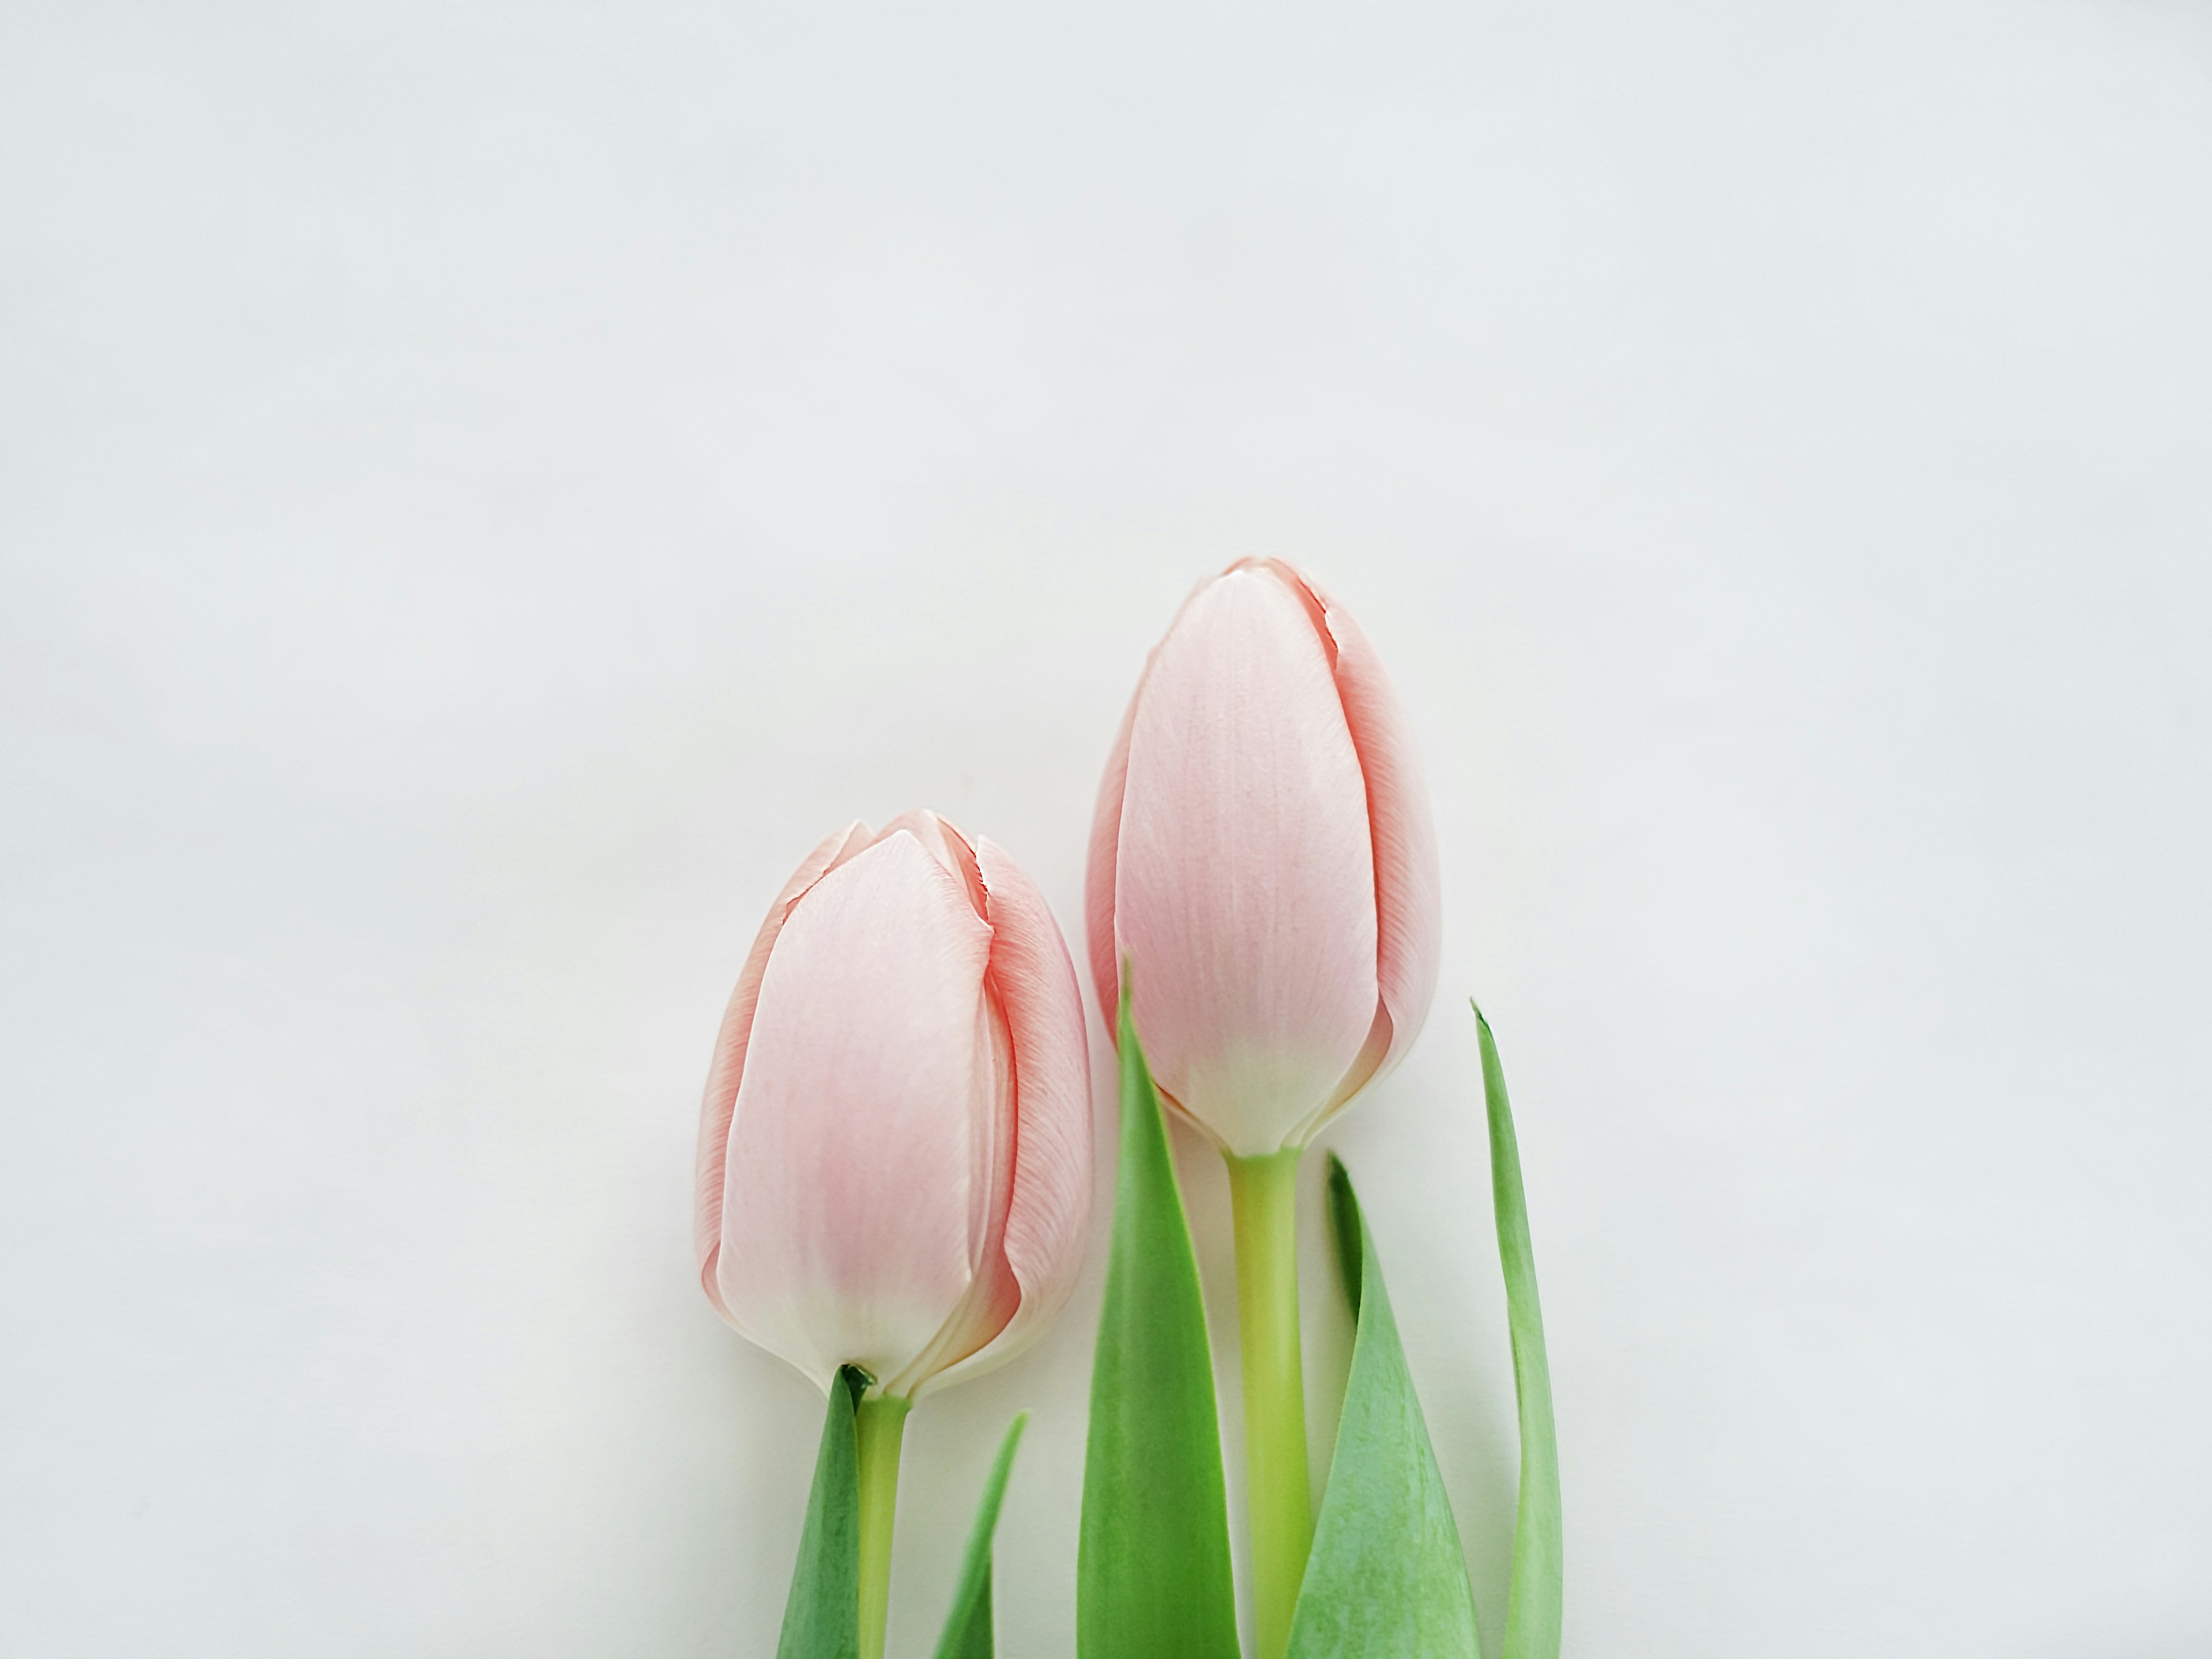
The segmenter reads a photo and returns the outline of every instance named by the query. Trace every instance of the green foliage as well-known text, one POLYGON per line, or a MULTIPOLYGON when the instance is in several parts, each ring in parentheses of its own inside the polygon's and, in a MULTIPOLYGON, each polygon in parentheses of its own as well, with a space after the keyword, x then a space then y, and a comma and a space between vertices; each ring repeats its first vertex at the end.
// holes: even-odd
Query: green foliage
POLYGON ((1375 1249, 1343 1164, 1330 1158, 1329 1202, 1344 1288, 1357 1322, 1352 1360, 1329 1477, 1291 1632, 1290 1659, 1480 1659, 1474 1611, 1463 1552, 1404 1357, 1375 1249))
MULTIPOLYGON (((1079 1659, 1238 1659, 1222 1463, 1206 1328, 1197 1271, 1160 1107, 1125 1000, 1121 1012, 1121 1141, 1109 1263, 1093 1376, 1077 1583, 1079 1659)), ((1330 1159, 1329 1205, 1343 1286, 1355 1319, 1354 1348, 1334 1461, 1291 1631, 1289 1659, 1481 1659, 1462 1547, 1401 1345, 1375 1245, 1344 1166, 1330 1159)), ((1560 1490, 1552 1395, 1516 1139, 1494 1036, 1478 1009, 1497 1231, 1507 1296, 1522 1454, 1504 1659, 1559 1659, 1562 1605, 1560 1490)), ((859 1510, 855 1412, 869 1379, 848 1366, 833 1386, 776 1659, 858 1659, 859 1510)), ((1011 1425, 986 1481, 936 1659, 994 1659, 993 1538, 1026 1413, 1011 1425)))
POLYGON ((1491 1146, 1496 1224, 1507 1296, 1521 1445, 1521 1466, 1508 1621, 1503 1659, 1557 1659, 1560 1650, 1562 1605, 1561 1509, 1557 1445, 1547 1358, 1515 1130, 1502 1069, 1491 1028, 1476 1006, 1491 1146))
POLYGON ((858 1659, 859 1511, 855 1410, 869 1378, 857 1368, 847 1366, 833 1382, 799 1549, 787 1602, 775 1659, 858 1659))
POLYGON ((936 1659, 994 1659, 994 1640, 993 1599, 993 1538, 1015 1454, 1029 1416, 1026 1412, 1016 1415, 1003 1439, 987 1480, 970 1530, 960 1578, 936 1652, 936 1659))
POLYGON ((1121 1148, 1109 1267, 1093 1370, 1079 1558, 1078 1653, 1082 1659, 1238 1659, 1222 1460, 1207 1331, 1196 1264, 1156 1091, 1133 1024, 1126 989, 1120 1011, 1121 1148))

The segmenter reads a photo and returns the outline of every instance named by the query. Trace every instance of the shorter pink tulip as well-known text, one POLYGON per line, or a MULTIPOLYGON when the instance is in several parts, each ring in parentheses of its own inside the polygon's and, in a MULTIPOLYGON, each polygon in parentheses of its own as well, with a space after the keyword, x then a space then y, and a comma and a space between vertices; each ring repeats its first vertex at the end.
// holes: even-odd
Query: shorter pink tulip
POLYGON ((1105 772, 1091 842, 1087 901, 1090 951, 1099 999, 1111 1024, 1123 959, 1133 965, 1133 1016, 1161 1090, 1230 1155, 1255 1158, 1306 1145, 1324 1122, 1401 1058, 1425 1021, 1439 969, 1440 914, 1435 835, 1415 756, 1380 660, 1352 617, 1300 573, 1276 560, 1245 559, 1199 585, 1150 657, 1105 772))
POLYGON ((827 839, 803 864, 769 911, 725 1014, 702 1109, 696 1243, 705 1293, 734 1328, 830 1388, 841 1364, 858 1364, 878 1380, 873 1394, 905 1400, 1018 1352, 1066 1300, 1082 1261, 1092 1176, 1086 1036, 1076 980, 1061 935, 1039 892, 1002 850, 925 811, 905 814, 873 835, 860 823, 827 839))

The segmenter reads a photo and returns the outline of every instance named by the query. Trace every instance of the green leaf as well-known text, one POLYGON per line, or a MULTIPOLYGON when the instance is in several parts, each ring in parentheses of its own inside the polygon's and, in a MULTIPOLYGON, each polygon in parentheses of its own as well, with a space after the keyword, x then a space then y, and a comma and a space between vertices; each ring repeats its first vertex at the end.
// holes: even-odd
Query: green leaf
POLYGON ((1561 1642, 1562 1595, 1561 1510, 1557 1445, 1547 1358, 1515 1130, 1502 1069, 1491 1028, 1476 1006, 1490 1138, 1496 1223, 1507 1297, 1521 1444, 1521 1467, 1508 1620, 1503 1659, 1558 1659, 1561 1642))
POLYGON ((961 1577, 936 1652, 936 1659, 994 1659, 994 1639, 993 1601, 993 1538, 1016 1450, 1029 1417, 1026 1412, 1016 1415, 1003 1439, 987 1480, 969 1537, 961 1577))
POLYGON ((1356 1322, 1352 1359, 1330 1474, 1291 1632, 1289 1659, 1480 1659, 1479 1638, 1464 1554, 1404 1357, 1372 1239, 1342 1164, 1329 1160, 1329 1202, 1343 1282, 1356 1322))
POLYGON ((833 1382, 799 1554, 787 1597, 776 1659, 859 1659, 859 1501, 855 1408, 869 1379, 859 1368, 846 1366, 833 1382))
POLYGON ((1119 1021, 1121 1137, 1112 1241, 1093 1370, 1079 1558, 1078 1655, 1084 1659, 1238 1659, 1222 1460, 1208 1336, 1196 1264, 1156 1092, 1130 1015, 1126 977, 1119 1021))

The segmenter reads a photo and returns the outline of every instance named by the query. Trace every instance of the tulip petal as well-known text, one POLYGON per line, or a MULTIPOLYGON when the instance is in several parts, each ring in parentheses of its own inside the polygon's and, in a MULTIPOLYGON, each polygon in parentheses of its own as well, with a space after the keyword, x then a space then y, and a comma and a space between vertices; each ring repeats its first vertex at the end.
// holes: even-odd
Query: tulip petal
POLYGON ((1018 1301, 1011 1316, 981 1349, 932 1378, 917 1394, 1000 1364, 1027 1346, 1067 1300, 1084 1261, 1091 1188, 1092 1139, 1087 1042, 1078 982, 1066 947, 1042 892, 1002 848, 980 839, 974 848, 993 934, 989 970, 991 988, 1007 1020, 1014 1061, 1014 1170, 1000 1265, 1011 1277, 1018 1301))
POLYGON ((731 1122, 717 1278, 724 1304, 738 1328, 825 1385, 842 1363, 860 1364, 880 1379, 896 1376, 927 1348, 964 1300, 972 1283, 975 1125, 994 1088, 984 993, 991 933, 942 861, 902 830, 879 840, 823 876, 787 918, 760 981, 750 1045, 731 1122))
POLYGON ((1137 1019, 1163 1090, 1233 1154, 1258 1157, 1280 1150, 1302 1122, 1328 1105, 1373 1031, 1379 1001, 1375 862, 1364 782, 1326 645, 1301 590, 1264 567, 1236 567, 1197 592, 1155 653, 1135 703, 1116 852, 1115 942, 1132 961, 1137 1019))
POLYGON ((1131 735, 1154 653, 1148 655, 1146 666, 1124 714, 1102 778, 1096 805, 1086 868, 1085 916, 1087 954, 1099 1007, 1110 1033, 1114 1029, 1120 1001, 1120 958, 1115 922, 1120 835, 1124 805, 1131 735))
POLYGON ((697 1156, 695 1210, 695 1244, 703 1288, 725 1320, 731 1318, 716 1283, 716 1261, 720 1244, 727 1140, 761 983, 771 951, 794 903, 832 867, 866 844, 869 838, 866 825, 857 821, 827 838, 808 855, 769 908, 725 1010, 703 1096, 697 1156))
POLYGON ((979 918, 986 915, 985 895, 974 848, 957 829, 936 813, 923 808, 902 813, 885 824, 874 839, 881 841, 902 830, 912 835, 962 885, 979 918))
POLYGON ((1320 607, 1334 647, 1334 675, 1366 786, 1373 848, 1377 914, 1378 986, 1389 1024, 1388 1048, 1364 1084, 1392 1069, 1419 1032, 1433 1000, 1442 949, 1439 862, 1432 811, 1415 750, 1397 699, 1376 653, 1355 620, 1313 584, 1297 576, 1320 607))
POLYGON ((972 1174, 969 1188, 969 1289, 930 1343, 896 1376, 885 1379, 885 1392, 913 1399, 972 1356, 978 1358, 1013 1319, 1022 1293, 1006 1256, 1006 1234, 1015 1178, 1015 1073, 1011 1032, 987 981, 977 1042, 984 1073, 969 1105, 972 1174))

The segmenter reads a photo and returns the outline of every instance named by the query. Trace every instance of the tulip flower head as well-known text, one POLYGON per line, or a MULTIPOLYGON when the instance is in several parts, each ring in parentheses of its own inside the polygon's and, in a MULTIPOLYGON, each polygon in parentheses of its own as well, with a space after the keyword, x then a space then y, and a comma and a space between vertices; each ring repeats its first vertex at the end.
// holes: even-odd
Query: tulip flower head
POLYGON ((1089 1077, 1080 997, 1066 949, 1042 896, 1002 850, 919 811, 872 832, 858 823, 816 848, 770 908, 726 1012, 702 1108, 696 1243, 705 1293, 733 1328, 830 1388, 841 1364, 859 1364, 885 1395, 908 1398, 1011 1357, 1065 1304, 1082 1261, 1091 1186, 1089 1077))
POLYGON ((1133 1016, 1162 1092, 1230 1155, 1250 1158, 1302 1146, 1361 1090, 1395 1065, 1419 1030, 1435 990, 1441 935, 1434 824, 1409 738, 1377 657, 1353 620, 1315 585, 1280 561, 1246 558, 1197 586, 1148 660, 1105 774, 1094 823, 1085 898, 1092 973, 1110 1024, 1124 959, 1133 967, 1133 1016))

